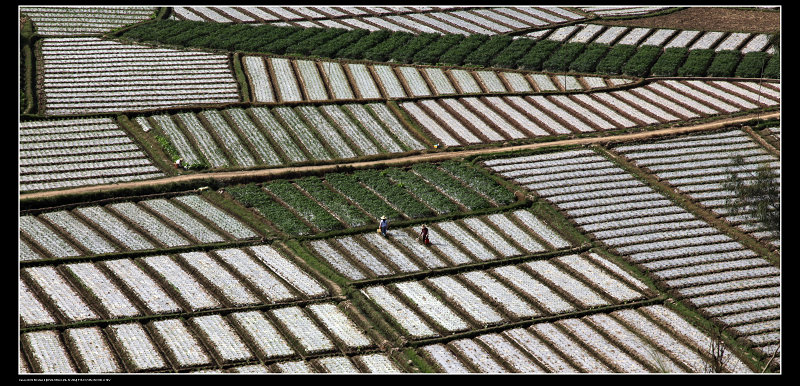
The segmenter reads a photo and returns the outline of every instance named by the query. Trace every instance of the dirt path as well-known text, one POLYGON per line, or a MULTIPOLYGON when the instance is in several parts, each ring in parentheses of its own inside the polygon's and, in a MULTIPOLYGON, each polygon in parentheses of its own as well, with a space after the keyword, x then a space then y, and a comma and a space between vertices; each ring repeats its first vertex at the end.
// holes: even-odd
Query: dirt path
POLYGON ((763 114, 753 114, 684 127, 676 127, 630 134, 601 137, 581 138, 497 148, 429 153, 404 157, 383 160, 356 162, 343 164, 321 165, 242 171, 201 173, 175 176, 154 180, 136 181, 105 185, 82 187, 65 190, 38 192, 23 194, 19 196, 20 201, 39 198, 53 197, 63 195, 77 195, 86 193, 109 192, 116 190, 148 186, 156 186, 180 182, 197 181, 211 179, 222 181, 252 177, 265 177, 280 178, 285 175, 315 171, 334 172, 339 165, 344 165, 357 169, 381 166, 398 165, 419 162, 436 162, 456 158, 477 155, 528 149, 534 149, 553 146, 578 145, 623 141, 638 140, 667 135, 715 129, 730 125, 741 123, 757 118, 766 119, 780 117, 780 111, 763 114))

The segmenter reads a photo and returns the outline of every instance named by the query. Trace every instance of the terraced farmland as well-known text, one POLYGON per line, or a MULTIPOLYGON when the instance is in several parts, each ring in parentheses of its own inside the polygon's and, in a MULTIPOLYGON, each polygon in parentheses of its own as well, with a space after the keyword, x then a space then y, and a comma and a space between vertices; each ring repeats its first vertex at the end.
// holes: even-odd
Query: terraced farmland
POLYGON ((111 118, 91 118, 87 119, 31 121, 20 123, 19 134, 19 159, 20 191, 29 191, 47 190, 126 181, 143 180, 162 177, 166 174, 157 168, 142 149, 111 118))
POLYGON ((444 69, 432 67, 396 66, 327 61, 292 60, 288 61, 284 58, 245 56, 246 73, 250 83, 254 102, 275 103, 286 102, 388 99, 404 99, 456 94, 511 93, 528 93, 554 91, 580 91, 606 88, 632 82, 631 78, 614 78, 547 75, 521 72, 473 71, 458 68, 444 69))
POLYGON ((278 180, 266 183, 233 186, 226 189, 232 198, 244 206, 252 209, 282 232, 298 235, 322 233, 349 228, 362 228, 369 225, 376 225, 383 215, 391 221, 419 219, 509 205, 515 201, 514 195, 481 172, 467 165, 456 163, 448 163, 442 165, 420 164, 407 170, 396 168, 381 170, 370 169, 357 171, 351 174, 339 173, 327 174, 321 178, 312 176, 292 181, 278 180))
POLYGON ((553 136, 663 124, 725 114, 778 104, 778 88, 771 83, 764 83, 762 88, 757 82, 697 81, 660 80, 622 91, 594 92, 589 94, 514 96, 492 96, 457 98, 443 98, 431 100, 403 102, 399 104, 424 128, 446 146, 453 146, 545 136, 553 136))
MULTIPOLYGON (((780 277, 780 270, 771 262, 675 203, 604 157, 591 150, 578 150, 543 155, 487 160, 486 167, 511 179, 552 203, 562 211, 583 231, 589 233, 629 262, 638 266, 650 276, 709 318, 726 316, 725 320, 735 320, 739 317, 746 318, 767 312, 775 318, 779 314, 780 300, 779 288, 776 284, 780 277)), ((748 338, 747 327, 741 327, 735 334, 748 338)), ((773 319, 769 329, 779 329, 779 322, 773 319)), ((765 345, 755 341, 754 347, 765 345)), ((766 341, 775 344, 775 339, 766 341)))
POLYGON ((780 247, 780 240, 773 234, 764 228, 753 215, 754 208, 746 208, 738 215, 729 214, 730 208, 726 208, 726 200, 735 196, 734 192, 724 189, 723 184, 728 175, 732 173, 748 173, 751 179, 758 167, 765 165, 780 176, 780 163, 778 157, 769 153, 745 132, 736 130, 708 135, 700 135, 674 140, 661 141, 650 145, 633 145, 616 148, 615 151, 623 154, 637 165, 644 168, 718 215, 752 236, 763 240, 776 248, 780 247), (747 166, 737 167, 734 163, 735 157, 746 157, 747 166))
POLYGON ((114 29, 139 22, 148 20, 157 12, 157 7, 127 7, 123 8, 105 7, 76 8, 68 7, 45 7, 25 6, 20 8, 20 13, 32 18, 37 33, 44 36, 66 36, 79 34, 88 35, 101 35, 114 29))
POLYGON ((584 19, 582 15, 566 9, 557 7, 502 7, 483 9, 461 9, 461 7, 404 7, 400 6, 386 7, 325 7, 175 7, 175 13, 172 17, 178 20, 189 20, 222 23, 269 23, 274 25, 316 28, 365 29, 371 31, 384 29, 394 31, 414 33, 455 33, 467 35, 479 33, 490 35, 511 32, 527 28, 544 26, 584 19))
POLYGON ((556 6, 315 6, 20 6, 18 165, 18 376, 20 380, 60 378, 229 374, 430 374, 781 373, 782 313, 780 205, 781 169, 780 7, 556 6))
POLYGON ((228 58, 223 55, 201 52, 188 52, 108 41, 94 37, 45 38, 41 44, 39 90, 43 114, 56 116, 148 110, 181 106, 230 103, 239 101, 239 95, 228 58))

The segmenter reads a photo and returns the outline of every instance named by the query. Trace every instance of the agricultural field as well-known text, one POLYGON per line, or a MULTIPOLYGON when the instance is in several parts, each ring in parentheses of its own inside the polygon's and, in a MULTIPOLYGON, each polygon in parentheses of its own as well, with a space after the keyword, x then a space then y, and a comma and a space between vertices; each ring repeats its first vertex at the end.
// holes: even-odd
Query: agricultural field
POLYGON ((781 126, 780 7, 569 6, 238 6, 19 6, 18 241, 18 378, 195 374, 501 374, 782 373, 781 198, 781 126))

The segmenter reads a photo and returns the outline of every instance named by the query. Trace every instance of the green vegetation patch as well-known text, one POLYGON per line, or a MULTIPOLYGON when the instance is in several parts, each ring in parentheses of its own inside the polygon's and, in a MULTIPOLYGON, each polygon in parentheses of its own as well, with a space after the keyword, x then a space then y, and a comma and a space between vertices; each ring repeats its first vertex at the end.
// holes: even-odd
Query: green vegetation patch
POLYGON ((388 177, 385 172, 374 170, 361 170, 355 172, 354 175, 360 182, 369 187, 380 195, 406 215, 412 218, 420 218, 433 216, 434 214, 431 210, 411 195, 402 187, 392 182, 388 177))
POLYGON ((684 47, 672 47, 664 50, 664 51, 650 69, 653 76, 673 76, 677 75, 678 69, 683 63, 688 53, 688 49, 684 47))
POLYGON ((610 48, 611 47, 605 44, 592 43, 587 45, 585 49, 575 60, 570 63, 569 68, 572 71, 586 73, 590 73, 595 72, 598 63, 610 48))
POLYGON ((458 205, 453 202, 440 192, 428 184, 419 176, 410 172, 395 168, 386 169, 386 175, 401 187, 406 188, 423 202, 434 208, 441 214, 453 213, 459 211, 458 205))
POLYGON ((385 216, 391 220, 398 220, 402 219, 402 215, 367 188, 360 184, 355 176, 351 174, 339 173, 330 173, 325 176, 326 181, 339 192, 341 192, 371 215, 375 219, 385 216))
POLYGON ((308 28, 294 33, 284 38, 276 40, 264 47, 262 51, 268 53, 277 54, 281 55, 288 52, 288 49, 305 40, 313 37, 324 30, 320 28, 308 28))
POLYGON ((452 47, 448 50, 440 57, 439 62, 446 65, 462 65, 465 61, 465 59, 485 43, 489 40, 489 36, 477 34, 475 35, 470 35, 462 40, 459 44, 452 47))
POLYGON ((776 79, 780 79, 780 54, 776 53, 767 63, 764 74, 764 76, 769 78, 776 79))
POLYGON ((350 203, 346 198, 327 187, 320 178, 312 176, 300 179, 296 181, 297 185, 310 194, 313 198, 322 203, 340 219, 346 223, 349 227, 359 227, 365 225, 371 221, 364 213, 350 203))
POLYGON ((480 193, 492 199, 500 206, 508 205, 514 202, 516 199, 515 195, 510 191, 496 182, 485 172, 472 167, 465 163, 451 160, 441 163, 440 167, 448 171, 468 186, 480 193))
POLYGON ((363 54, 363 59, 378 61, 386 61, 392 57, 392 53, 404 45, 415 37, 413 34, 405 32, 400 32, 396 33, 390 33, 386 39, 374 46, 363 54))
POLYGON ((357 41, 349 45, 342 48, 337 54, 340 58, 355 59, 360 59, 364 58, 366 52, 385 40, 391 35, 391 32, 386 30, 381 30, 377 31, 373 31, 362 37, 357 41))
POLYGON ((335 38, 322 43, 312 49, 310 53, 315 56, 330 58, 339 56, 337 54, 369 34, 367 30, 356 29, 345 32, 339 35, 335 38))
POLYGON ((598 63, 596 68, 597 72, 608 74, 620 74, 622 70, 622 67, 635 52, 637 47, 632 45, 618 44, 613 46, 602 60, 598 63))
POLYGON ((543 64, 547 59, 556 49, 560 44, 560 42, 549 40, 542 40, 538 42, 520 59, 518 64, 524 69, 529 70, 541 70, 543 64))
POLYGON ((729 77, 733 76, 741 57, 740 52, 735 50, 724 50, 716 53, 715 57, 709 66, 706 72, 707 76, 722 77, 729 77))
POLYGON ((464 59, 464 64, 470 65, 487 66, 494 57, 500 52, 510 45, 513 40, 512 36, 498 35, 490 38, 490 39, 467 55, 464 59))
POLYGON ((265 183, 264 188, 274 194, 297 212, 302 218, 315 226, 324 232, 343 228, 342 223, 314 201, 310 199, 288 181, 282 180, 265 183))
POLYGON ((324 45, 329 42, 334 41, 340 36, 347 32, 347 30, 334 28, 323 29, 305 39, 295 41, 295 43, 287 47, 285 51, 286 54, 293 54, 307 56, 314 50, 324 45))
POLYGON ((691 50, 684 63, 678 70, 678 76, 705 76, 707 69, 714 57, 714 51, 710 49, 698 49, 696 50, 691 50))
POLYGON ((544 70, 556 72, 563 72, 567 70, 569 66, 578 56, 582 52, 586 46, 586 43, 572 42, 571 43, 567 43, 558 48, 542 65, 544 70))
POLYGON ((536 41, 532 39, 515 39, 499 53, 495 56, 491 58, 489 64, 496 67, 513 68, 517 68, 519 60, 536 44, 536 41))
POLYGON ((622 69, 623 74, 635 76, 644 76, 648 74, 651 67, 661 54, 662 50, 659 46, 646 45, 639 48, 635 54, 626 62, 622 69))
POLYGON ((404 63, 412 63, 414 55, 415 55, 441 36, 439 34, 431 33, 427 33, 418 35, 409 40, 404 44, 397 47, 391 54, 390 58, 396 61, 404 63))
POLYGON ((742 57, 736 68, 735 73, 735 77, 754 78, 762 77, 762 73, 764 72, 766 65, 769 59, 769 55, 764 52, 749 52, 742 57))
POLYGON ((432 184, 436 185, 445 193, 462 204, 470 211, 492 207, 489 202, 474 191, 468 188, 445 172, 434 165, 425 163, 412 166, 412 169, 432 184))
POLYGON ((299 235, 310 234, 312 231, 305 223, 301 221, 287 208, 281 205, 274 200, 256 184, 250 183, 251 184, 228 187, 225 190, 235 199, 247 207, 256 209, 261 215, 274 224, 277 228, 286 233, 299 235))
POLYGON ((439 58, 448 50, 452 47, 459 44, 466 36, 459 34, 446 34, 438 38, 416 53, 413 57, 413 62, 423 64, 435 64, 439 62, 439 58))

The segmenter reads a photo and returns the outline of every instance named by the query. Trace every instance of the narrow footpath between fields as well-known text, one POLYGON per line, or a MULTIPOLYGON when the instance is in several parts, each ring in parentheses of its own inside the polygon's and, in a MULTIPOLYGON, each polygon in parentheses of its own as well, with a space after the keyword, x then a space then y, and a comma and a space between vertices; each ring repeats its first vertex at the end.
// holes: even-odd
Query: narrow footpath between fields
POLYGON ((103 192, 147 186, 155 186, 181 182, 189 182, 195 180, 205 180, 209 179, 223 181, 233 179, 255 177, 269 177, 280 178, 285 175, 309 172, 334 172, 338 166, 347 166, 355 169, 421 162, 437 162, 455 158, 479 155, 556 146, 575 145, 584 145, 609 142, 638 140, 667 135, 681 134, 698 131, 718 129, 726 126, 738 124, 758 118, 763 119, 780 118, 780 111, 767 113, 753 114, 730 118, 689 126, 668 128, 637 133, 602 137, 595 137, 563 140, 505 147, 470 150, 436 152, 389 159, 325 165, 317 165, 241 171, 200 173, 168 177, 155 180, 149 180, 83 187, 63 190, 28 193, 20 195, 20 200, 103 192))

